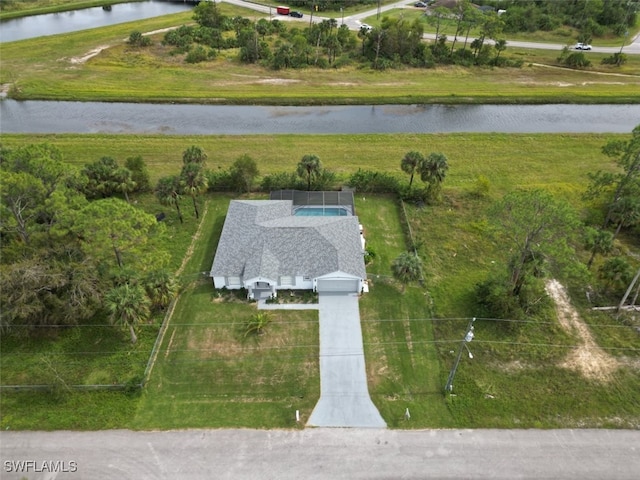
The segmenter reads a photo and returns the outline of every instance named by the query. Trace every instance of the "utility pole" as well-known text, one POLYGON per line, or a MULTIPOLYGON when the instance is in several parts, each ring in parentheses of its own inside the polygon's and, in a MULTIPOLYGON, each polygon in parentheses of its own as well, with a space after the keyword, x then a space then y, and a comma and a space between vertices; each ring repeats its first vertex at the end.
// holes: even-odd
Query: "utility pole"
POLYGON ((468 323, 465 335, 460 344, 456 359, 448 378, 447 383, 445 387, 445 392, 451 392, 453 388, 453 382, 456 371, 459 363, 461 359, 462 353, 465 348, 469 351, 470 358, 474 358, 473 357, 466 344, 472 340, 474 336, 474 328, 475 316, 468 323))

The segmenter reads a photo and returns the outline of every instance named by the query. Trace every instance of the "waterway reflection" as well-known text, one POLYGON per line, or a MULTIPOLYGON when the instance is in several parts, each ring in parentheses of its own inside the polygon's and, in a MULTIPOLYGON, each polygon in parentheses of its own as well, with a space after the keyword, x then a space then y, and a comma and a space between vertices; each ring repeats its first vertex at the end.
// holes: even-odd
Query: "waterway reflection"
POLYGON ((78 102, 17 101, 5 99, 0 104, 0 130, 6 133, 127 133, 188 134, 312 134, 494 132, 514 133, 629 133, 640 121, 640 105, 407 105, 295 107, 190 105, 78 102))

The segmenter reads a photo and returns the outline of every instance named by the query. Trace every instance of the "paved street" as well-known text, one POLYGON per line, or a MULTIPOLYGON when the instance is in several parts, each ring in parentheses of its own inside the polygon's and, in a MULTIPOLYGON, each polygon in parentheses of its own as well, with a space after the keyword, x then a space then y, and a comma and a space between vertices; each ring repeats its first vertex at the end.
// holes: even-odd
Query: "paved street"
POLYGON ((306 429, 301 431, 203 430, 157 432, 136 432, 121 430, 97 432, 3 432, 0 436, 1 478, 5 480, 84 479, 146 480, 291 479, 447 479, 626 480, 637 479, 640 471, 640 432, 629 430, 438 430, 404 431, 381 429, 306 429), (58 461, 58 469, 77 470, 67 473, 34 472, 58 461), (16 473, 17 461, 33 461, 16 473))
MULTIPOLYGON (((299 20, 287 16, 277 15, 274 8, 243 0, 220 0, 272 15, 273 18, 277 18, 284 21, 304 21, 309 22, 309 12, 303 9, 301 10, 304 15, 303 19, 299 20)), ((367 11, 342 18, 337 19, 340 25, 343 21, 352 30, 359 30, 365 19, 377 15, 378 9, 377 7, 367 11)), ((554 50, 560 51, 565 45, 550 43, 515 41, 507 39, 507 46, 523 48, 554 50)), ((379 10, 381 19, 386 11, 401 8, 414 9, 413 5, 414 1, 407 0, 381 6, 379 10)), ((634 38, 630 44, 624 47, 623 52, 627 54, 640 54, 640 34, 634 38)), ((599 47, 597 44, 593 46, 593 52, 608 53, 615 53, 620 51, 620 46, 610 47, 599 47)), ((313 15, 313 22, 320 22, 327 17, 313 15)), ((435 34, 424 34, 424 38, 431 40, 435 39, 435 34)), ((575 43, 571 39, 567 39, 571 44, 575 43)), ((468 43, 472 42, 474 38, 469 38, 468 43)), ((589 52, 584 52, 588 55, 589 52)))

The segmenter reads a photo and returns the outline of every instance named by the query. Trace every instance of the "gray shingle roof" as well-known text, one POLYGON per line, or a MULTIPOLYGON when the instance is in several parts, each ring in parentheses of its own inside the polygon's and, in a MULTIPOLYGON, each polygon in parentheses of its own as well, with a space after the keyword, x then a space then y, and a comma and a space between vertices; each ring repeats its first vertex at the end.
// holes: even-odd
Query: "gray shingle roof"
POLYGON ((315 277, 338 271, 362 278, 366 277, 360 238, 358 218, 354 216, 338 217, 292 216, 292 202, 288 200, 236 200, 231 201, 211 271, 211 276, 241 276, 245 279, 260 277, 277 280, 279 275, 303 275, 315 277))

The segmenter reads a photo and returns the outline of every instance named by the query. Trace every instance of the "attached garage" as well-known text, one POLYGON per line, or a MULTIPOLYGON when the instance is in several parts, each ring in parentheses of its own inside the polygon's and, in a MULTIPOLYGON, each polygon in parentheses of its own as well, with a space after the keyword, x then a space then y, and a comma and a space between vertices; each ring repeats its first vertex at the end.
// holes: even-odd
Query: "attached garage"
POLYGON ((360 279, 340 278, 332 278, 324 279, 318 279, 316 287, 317 292, 321 293, 322 292, 326 293, 331 292, 347 292, 360 293, 360 279))

